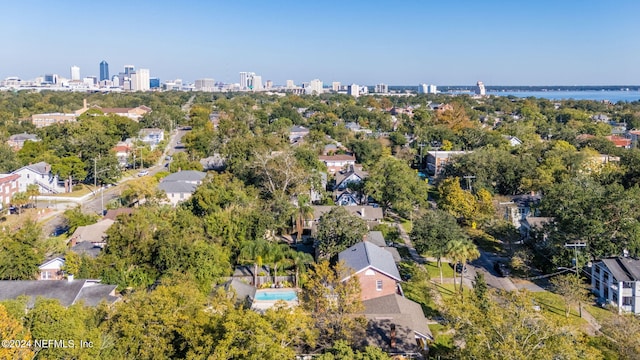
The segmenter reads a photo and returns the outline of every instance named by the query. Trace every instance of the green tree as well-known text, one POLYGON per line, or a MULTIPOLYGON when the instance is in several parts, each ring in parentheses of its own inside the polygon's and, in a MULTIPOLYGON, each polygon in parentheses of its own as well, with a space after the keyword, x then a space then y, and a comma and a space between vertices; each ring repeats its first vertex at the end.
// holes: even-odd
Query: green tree
POLYGON ((36 207, 37 207, 37 197, 40 193, 40 187, 36 184, 28 184, 27 187, 26 191, 26 195, 28 196, 30 202, 32 201, 34 202, 36 207))
POLYGON ((630 360, 640 358, 640 338, 636 335, 640 333, 640 319, 633 314, 617 314, 611 313, 601 324, 601 331, 612 339, 620 359, 630 360))
POLYGON ((95 224, 99 220, 99 216, 91 213, 87 214, 83 213, 79 207, 72 209, 66 210, 63 215, 65 219, 65 223, 68 228, 67 232, 72 235, 79 226, 85 226, 95 224))
POLYGON ((297 206, 295 218, 296 236, 296 241, 298 242, 302 240, 303 231, 305 223, 305 221, 312 219, 313 215, 313 209, 310 204, 310 200, 309 196, 302 194, 297 197, 297 206))
POLYGON ((466 239, 467 236, 457 223, 455 218, 448 213, 442 210, 437 209, 427 211, 418 219, 414 222, 410 237, 418 252, 422 254, 428 253, 436 257, 439 270, 441 283, 443 283, 442 264, 442 258, 448 255, 448 244, 457 240, 466 239))
POLYGON ((391 157, 384 157, 370 169, 370 173, 365 183, 365 191, 380 203, 385 212, 391 209, 397 212, 403 217, 408 218, 416 206, 422 205, 426 203, 427 187, 427 183, 419 179, 416 172, 409 167, 404 161, 391 157))
MULTIPOLYGON (((447 257, 454 261, 454 264, 460 263, 463 266, 463 270, 466 265, 467 261, 475 260, 480 257, 480 253, 477 247, 471 240, 465 239, 457 239, 452 241, 447 244, 447 257)), ((463 289, 463 285, 462 281, 463 271, 461 271, 460 276, 460 293, 463 289)), ((455 285, 455 272, 454 274, 454 287, 455 285)))
POLYGON ((266 257, 269 256, 269 249, 270 245, 266 240, 262 239, 257 239, 252 241, 250 240, 243 243, 242 244, 240 249, 239 260, 242 263, 253 263, 254 267, 253 276, 253 285, 258 286, 257 278, 259 269, 262 269, 266 257))
POLYGON ((349 213, 344 207, 335 207, 320 218, 317 231, 316 238, 318 242, 317 248, 322 258, 329 258, 357 243, 362 241, 363 237, 368 231, 366 222, 362 219, 349 213))
POLYGON ((26 192, 18 192, 14 194, 13 195, 11 199, 11 204, 16 207, 18 215, 22 212, 22 208, 29 203, 30 199, 29 194, 26 192))
POLYGON ((360 297, 360 286, 357 276, 351 276, 344 280, 343 279, 348 272, 344 264, 339 262, 333 269, 327 260, 314 265, 309 275, 300 297, 302 307, 311 314, 316 328, 319 330, 318 345, 319 349, 326 349, 338 340, 345 340, 351 344, 355 344, 363 334, 365 320, 356 315, 364 310, 360 297))
POLYGON ((567 326, 549 319, 544 314, 534 310, 531 296, 524 292, 513 291, 495 294, 490 291, 489 298, 499 295, 499 301, 490 301, 484 306, 475 301, 464 301, 454 296, 447 305, 446 317, 455 329, 454 341, 464 341, 465 346, 459 348, 456 357, 466 359, 504 359, 519 360, 560 358, 565 359, 601 359, 602 355, 596 350, 588 346, 579 334, 567 326))
MULTIPOLYGON (((29 341, 31 340, 31 335, 28 329, 25 329, 21 323, 10 315, 2 304, 0 304, 0 339, 4 340, 29 341)), ((0 359, 28 359, 33 358, 34 354, 31 347, 22 347, 18 346, 12 347, 7 344, 7 345, 0 347, 0 359)))
POLYGON ((59 159, 61 160, 57 163, 52 164, 52 172, 57 175, 62 179, 66 179, 65 182, 66 182, 65 186, 68 192, 71 192, 73 189, 74 179, 76 181, 85 179, 87 173, 84 162, 77 156, 69 156, 59 159))
POLYGON ((582 317, 582 303, 588 301, 589 297, 589 287, 584 284, 581 278, 573 274, 563 274, 555 277, 551 279, 551 284, 553 285, 554 291, 562 296, 565 302, 565 317, 569 318, 571 307, 578 305, 580 317, 582 317))
POLYGON ((455 217, 465 222, 470 221, 475 217, 476 209, 476 200, 474 196, 471 192, 462 189, 458 178, 449 178, 442 181, 438 188, 438 207, 443 210, 446 211, 455 217))

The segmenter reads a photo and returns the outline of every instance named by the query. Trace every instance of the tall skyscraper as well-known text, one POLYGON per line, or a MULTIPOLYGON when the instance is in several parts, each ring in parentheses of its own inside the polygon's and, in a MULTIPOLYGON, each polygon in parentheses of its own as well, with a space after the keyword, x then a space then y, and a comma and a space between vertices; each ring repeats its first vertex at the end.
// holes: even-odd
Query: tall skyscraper
POLYGON ((240 90, 246 90, 253 89, 253 78, 256 74, 252 72, 240 72, 240 90))
POLYGON ((100 81, 107 80, 109 80, 110 79, 109 74, 109 70, 108 63, 104 60, 100 62, 100 81))
POLYGON ((150 88, 150 74, 149 69, 139 69, 130 74, 131 78, 131 91, 148 91, 150 88))
POLYGON ((314 79, 309 82, 309 83, 308 87, 305 87, 305 94, 312 95, 319 95, 323 93, 323 82, 318 79, 314 79))
POLYGON ((290 89, 295 87, 294 81, 292 80, 286 80, 286 88, 290 89))
POLYGON ((482 96, 486 95, 486 90, 484 85, 483 82, 479 81, 478 81, 476 86, 475 93, 476 94, 482 96))
POLYGON ((332 90, 333 92, 337 92, 340 91, 341 85, 341 83, 339 82, 332 82, 332 90))
POLYGON ((70 76, 72 81, 79 81, 80 79, 80 69, 79 67, 74 65, 75 66, 71 66, 70 71, 70 76))
POLYGON ((214 79, 206 78, 204 79, 199 79, 195 80, 195 90, 200 91, 209 92, 213 92, 215 88, 215 83, 214 79))
POLYGON ((420 94, 424 94, 428 93, 428 85, 424 83, 418 85, 418 93, 420 94))
POLYGON ((385 84, 382 83, 380 84, 375 85, 375 93, 380 93, 384 94, 388 93, 388 86, 385 84))
POLYGON ((349 95, 355 97, 359 97, 360 93, 360 89, 359 85, 356 84, 352 84, 348 86, 348 91, 347 91, 349 95))
POLYGON ((262 78, 258 75, 253 75, 251 79, 251 86, 252 90, 256 91, 260 91, 263 90, 262 78))
POLYGON ((134 65, 125 65, 124 68, 124 74, 128 76, 130 76, 135 70, 135 69, 134 65))

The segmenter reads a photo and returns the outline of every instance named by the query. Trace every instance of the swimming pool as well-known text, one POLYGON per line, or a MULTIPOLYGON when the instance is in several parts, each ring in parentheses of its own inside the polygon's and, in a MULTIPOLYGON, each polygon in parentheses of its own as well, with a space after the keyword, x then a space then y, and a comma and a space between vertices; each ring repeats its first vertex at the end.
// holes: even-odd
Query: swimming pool
POLYGON ((293 290, 257 290, 255 296, 255 300, 262 301, 278 301, 276 300, 292 301, 297 300, 297 293, 293 290))

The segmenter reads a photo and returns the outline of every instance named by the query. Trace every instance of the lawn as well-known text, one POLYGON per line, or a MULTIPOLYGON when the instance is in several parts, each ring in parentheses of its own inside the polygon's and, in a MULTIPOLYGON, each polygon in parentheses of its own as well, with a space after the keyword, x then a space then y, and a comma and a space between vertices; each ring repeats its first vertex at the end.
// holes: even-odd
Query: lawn
POLYGON ((587 320, 580 318, 579 313, 576 309, 572 308, 568 319, 565 315, 565 303, 563 298, 559 295, 546 291, 531 293, 536 302, 541 308, 545 315, 547 315, 552 319, 562 323, 578 327, 583 327, 587 325, 587 320))
POLYGON ((82 189, 68 193, 62 193, 50 195, 47 196, 60 197, 81 197, 86 195, 92 193, 93 186, 89 186, 82 184, 80 185, 82 189))
POLYGON ((401 222, 401 225, 404 230, 406 233, 410 233, 412 229, 412 222, 409 220, 404 220, 404 218, 401 222))
POLYGON ((598 306, 590 305, 583 305, 583 311, 586 311, 585 310, 591 314, 600 324, 604 322, 617 314, 614 311, 604 308, 598 306))
POLYGON ((481 230, 475 229, 467 229, 468 233, 471 238, 477 245, 481 249, 485 251, 494 253, 499 254, 503 253, 504 249, 504 244, 492 236, 486 233, 481 230))
POLYGON ((429 324, 429 328, 431 331, 434 338, 433 342, 429 344, 430 351, 429 351, 431 358, 438 358, 438 355, 443 355, 450 354, 454 348, 453 339, 453 335, 451 330, 443 325, 439 324, 429 324))
MULTIPOLYGON (((439 282, 440 276, 440 272, 436 262, 426 262, 425 267, 429 275, 430 279, 434 280, 439 282)), ((443 278, 453 278, 454 274, 453 268, 447 263, 443 262, 442 265, 443 274, 443 278)))
POLYGON ((454 288, 454 284, 452 283, 439 284, 439 282, 434 282, 433 284, 435 288, 440 294, 443 299, 447 299, 453 297, 453 296, 458 294, 458 286, 460 285, 455 285, 456 287, 454 288))

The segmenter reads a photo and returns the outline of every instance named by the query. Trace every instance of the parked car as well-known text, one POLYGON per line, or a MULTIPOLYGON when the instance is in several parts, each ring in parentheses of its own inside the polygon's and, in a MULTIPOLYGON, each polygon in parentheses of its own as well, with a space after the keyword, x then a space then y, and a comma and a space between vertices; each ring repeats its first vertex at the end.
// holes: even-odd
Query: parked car
POLYGON ((466 273, 467 271, 467 269, 466 264, 460 263, 462 262, 457 262, 455 265, 455 271, 458 273, 466 273))
POLYGON ((510 272, 506 264, 498 261, 494 263, 494 268, 497 273, 502 277, 506 277, 510 275, 510 272))
POLYGON ((140 177, 142 177, 147 175, 150 173, 146 170, 141 170, 143 171, 138 172, 137 176, 140 177))

